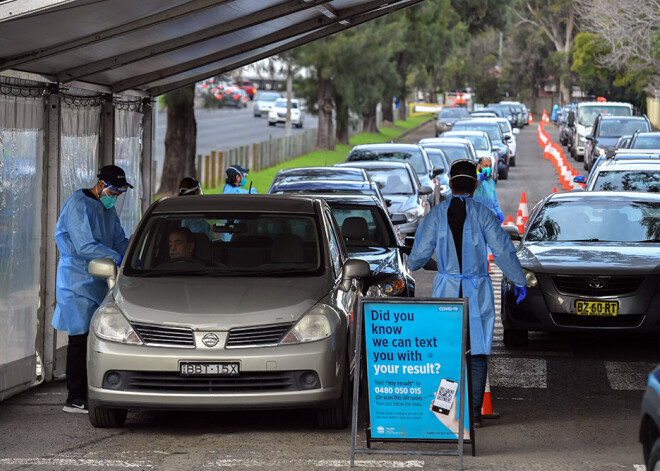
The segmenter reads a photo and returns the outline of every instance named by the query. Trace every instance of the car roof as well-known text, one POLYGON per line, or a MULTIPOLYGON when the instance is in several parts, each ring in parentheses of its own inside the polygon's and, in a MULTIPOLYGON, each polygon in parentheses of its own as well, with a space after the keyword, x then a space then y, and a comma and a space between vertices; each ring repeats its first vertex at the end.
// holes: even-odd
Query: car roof
MULTIPOLYGON (((466 147, 469 141, 465 139, 459 138, 428 138, 420 140, 420 144, 423 148, 425 145, 442 144, 443 146, 454 147, 466 147)), ((432 147, 428 149, 433 149, 432 147)))
POLYGON ((387 213, 386 209, 383 206, 377 196, 370 194, 307 194, 303 197, 312 198, 319 198, 324 200, 330 204, 349 204, 354 205, 377 206, 387 213))
POLYGON ((606 115, 602 115, 601 117, 601 121, 606 120, 639 120, 648 121, 648 118, 645 116, 626 116, 606 115))
POLYGON ((645 136, 652 136, 652 137, 660 135, 660 132, 656 131, 650 131, 646 132, 641 132, 637 133, 637 138, 645 136))
POLYGON ((344 162, 334 165, 340 167, 351 167, 364 169, 371 168, 393 168, 404 169, 407 167, 413 169, 408 162, 392 161, 352 161, 350 162, 344 162))
POLYGON ((551 200, 558 201, 601 200, 624 201, 624 200, 633 201, 646 200, 644 201, 656 202, 660 203, 660 193, 635 192, 617 191, 579 191, 577 192, 553 193, 547 197, 546 202, 551 200))
POLYGON ((386 150, 390 149, 395 150, 397 149, 402 150, 419 150, 419 145, 415 144, 395 143, 374 143, 370 144, 362 144, 354 146, 351 150, 351 152, 354 150, 366 150, 371 149, 382 150, 386 150))
POLYGON ((454 126, 456 126, 460 124, 490 124, 488 125, 496 124, 493 120, 493 118, 487 118, 481 117, 483 118, 473 118, 462 120, 455 124, 454 126))
POLYGON ((660 159, 652 159, 628 158, 626 159, 607 159, 598 166, 597 171, 612 170, 619 168, 624 168, 630 170, 636 170, 655 169, 660 170, 660 159))
POLYGON ((442 133, 446 137, 454 137, 460 135, 477 135, 481 136, 485 135, 488 136, 488 135, 485 131, 471 130, 463 130, 459 131, 446 131, 442 133))
POLYGON ((364 174, 360 168, 353 167, 341 168, 336 165, 331 166, 326 166, 304 167, 297 167, 285 169, 278 171, 278 175, 294 174, 298 173, 302 174, 307 173, 311 171, 326 171, 330 173, 352 173, 364 175, 364 174))
POLYGON ((597 106, 618 105, 624 105, 628 106, 632 108, 632 103, 622 102, 611 101, 603 102, 594 101, 590 101, 588 102, 580 102, 575 106, 579 107, 587 105, 592 106, 597 106))
POLYGON ((315 200, 286 195, 261 195, 255 194, 227 195, 222 194, 218 195, 200 195, 180 197, 166 197, 155 202, 151 213, 167 213, 178 212, 189 213, 209 211, 239 211, 248 212, 252 211, 267 212, 278 212, 302 214, 315 214, 315 200))

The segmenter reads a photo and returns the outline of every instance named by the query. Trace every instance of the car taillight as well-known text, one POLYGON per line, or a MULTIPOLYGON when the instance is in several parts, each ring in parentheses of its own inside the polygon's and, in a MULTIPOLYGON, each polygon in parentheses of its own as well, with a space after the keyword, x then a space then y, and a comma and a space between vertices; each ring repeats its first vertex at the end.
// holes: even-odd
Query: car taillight
POLYGON ((216 97, 219 101, 222 97, 222 96, 219 92, 217 95, 216 93, 216 97))
POLYGON ((242 96, 242 99, 245 103, 248 99, 248 98, 244 96, 243 98, 242 96))
POLYGON ((225 92, 228 96, 229 94, 230 96, 231 92, 230 90, 226 90, 225 92))
POLYGON ((214 88, 213 91, 214 94, 217 94, 219 92, 218 88, 214 88))
POLYGON ((255 87, 253 87, 252 90, 252 94, 255 94, 256 92, 257 91, 255 87))
POLYGON ((238 100, 240 97, 240 95, 237 94, 232 97, 236 100, 238 100))

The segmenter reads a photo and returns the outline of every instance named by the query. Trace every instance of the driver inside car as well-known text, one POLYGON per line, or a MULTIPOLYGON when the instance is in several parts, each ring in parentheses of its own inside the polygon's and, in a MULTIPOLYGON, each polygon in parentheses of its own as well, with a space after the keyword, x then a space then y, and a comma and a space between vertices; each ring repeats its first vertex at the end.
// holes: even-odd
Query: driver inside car
POLYGON ((158 266, 159 269, 177 269, 183 266, 187 269, 192 268, 202 268, 210 265, 194 257, 195 243, 194 237, 192 231, 186 227, 182 227, 176 229, 171 232, 168 239, 169 255, 169 260, 158 266))

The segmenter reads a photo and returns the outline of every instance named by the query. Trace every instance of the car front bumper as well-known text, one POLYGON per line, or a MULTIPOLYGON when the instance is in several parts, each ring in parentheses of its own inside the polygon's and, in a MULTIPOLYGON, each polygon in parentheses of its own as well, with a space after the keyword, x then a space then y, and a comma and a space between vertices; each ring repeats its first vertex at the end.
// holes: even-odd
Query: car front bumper
MULTIPOLYGON (((91 332, 89 337, 87 366, 90 404, 97 407, 139 408, 152 409, 209 409, 317 407, 336 403, 340 396, 344 369, 346 346, 339 331, 332 337, 319 341, 286 346, 225 349, 218 346, 211 348, 174 348, 128 345, 101 340, 91 332), (180 374, 180 362, 238 362, 240 373, 236 376, 185 376, 180 374), (115 371, 121 379, 119 384, 110 384, 108 375, 115 371), (304 382, 303 375, 309 380, 316 376, 316 381, 304 382)), ((222 339, 226 337, 226 332, 213 332, 222 339)))

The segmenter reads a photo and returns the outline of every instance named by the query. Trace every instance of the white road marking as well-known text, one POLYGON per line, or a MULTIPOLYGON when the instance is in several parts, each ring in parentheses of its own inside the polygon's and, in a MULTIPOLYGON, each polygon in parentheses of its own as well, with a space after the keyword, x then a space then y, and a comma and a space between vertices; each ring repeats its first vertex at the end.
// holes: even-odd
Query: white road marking
POLYGON ((612 389, 617 390, 645 390, 646 388, 648 375, 655 365, 654 363, 636 362, 605 362, 608 380, 612 389))
POLYGON ((534 388, 547 389, 547 365, 544 359, 511 358, 497 357, 491 357, 489 360, 489 379, 491 386, 506 387, 534 388))
POLYGON ((67 468, 70 467, 96 468, 102 467, 125 468, 152 468, 153 466, 142 460, 131 462, 119 460, 83 459, 61 458, 5 458, 0 460, 0 465, 15 466, 59 466, 67 468))
MULTIPOLYGON (((275 467, 281 469, 285 469, 289 467, 322 468, 346 468, 350 467, 350 460, 312 460, 306 459, 278 460, 274 462, 270 460, 246 459, 220 459, 204 465, 205 468, 222 467, 247 467, 251 468, 264 467, 275 467)), ((421 460, 396 461, 390 460, 354 460, 355 467, 372 468, 395 469, 423 468, 425 463, 421 460)))
POLYGON ((645 465, 634 464, 634 470, 637 471, 646 471, 646 469, 647 469, 645 465))

